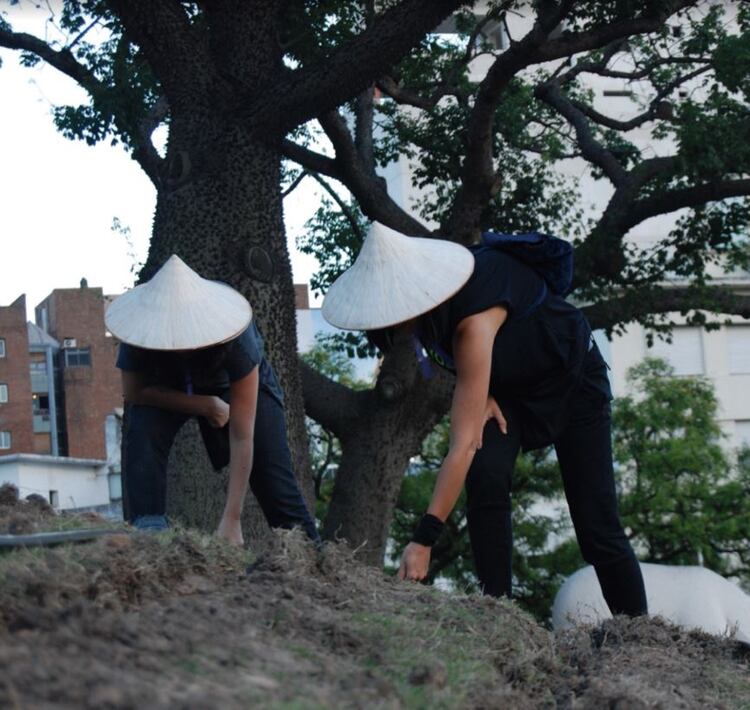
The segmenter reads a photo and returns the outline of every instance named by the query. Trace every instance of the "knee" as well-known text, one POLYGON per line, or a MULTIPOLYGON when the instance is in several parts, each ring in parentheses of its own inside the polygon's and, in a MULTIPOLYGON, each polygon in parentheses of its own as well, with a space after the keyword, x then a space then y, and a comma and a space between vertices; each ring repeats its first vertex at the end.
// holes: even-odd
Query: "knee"
POLYGON ((606 529, 592 526, 576 530, 582 556, 587 563, 596 566, 614 564, 633 554, 632 548, 626 534, 620 524, 606 529))

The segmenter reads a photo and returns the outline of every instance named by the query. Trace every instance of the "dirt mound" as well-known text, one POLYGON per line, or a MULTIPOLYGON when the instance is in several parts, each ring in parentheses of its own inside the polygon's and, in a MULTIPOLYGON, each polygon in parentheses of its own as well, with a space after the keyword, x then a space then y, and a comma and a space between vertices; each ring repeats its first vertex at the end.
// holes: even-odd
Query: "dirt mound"
POLYGON ((136 533, 113 535, 85 545, 42 549, 21 550, 0 556, 0 625, 11 631, 35 628, 51 629, 70 615, 83 613, 87 605, 121 611, 141 604, 146 600, 203 589, 242 573, 247 559, 245 554, 212 538, 182 531, 163 535, 136 533))
POLYGON ((0 488, 0 534, 27 534, 49 529, 48 521, 56 515, 54 510, 43 497, 33 494, 25 500, 21 500, 16 486, 6 482, 0 488))
POLYGON ((473 596, 445 594, 423 586, 398 582, 358 563, 344 545, 327 545, 318 550, 296 533, 276 534, 245 575, 245 556, 215 540, 186 533, 104 540, 90 545, 39 554, 31 565, 30 552, 11 557, 25 559, 22 576, 0 583, 0 608, 12 610, 0 635, 0 706, 34 707, 183 708, 309 707, 552 708, 730 708, 750 705, 748 659, 736 644, 697 634, 687 634, 656 620, 614 620, 599 627, 577 629, 557 639, 509 602, 473 596))

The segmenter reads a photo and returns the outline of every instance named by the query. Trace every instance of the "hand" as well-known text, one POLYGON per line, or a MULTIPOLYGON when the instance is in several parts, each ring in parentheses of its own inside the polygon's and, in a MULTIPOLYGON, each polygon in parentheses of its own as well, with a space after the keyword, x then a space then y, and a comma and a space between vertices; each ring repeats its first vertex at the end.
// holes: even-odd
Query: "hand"
POLYGON ((431 548, 411 541, 406 547, 402 556, 401 564, 397 575, 399 579, 419 581, 423 580, 427 575, 431 553, 431 548))
MULTIPOLYGON (((484 419, 484 423, 492 419, 496 420, 500 429, 503 434, 507 434, 507 422, 501 410, 493 397, 489 395, 485 408, 484 419)), ((479 447, 480 449, 482 445, 482 437, 484 428, 484 424, 480 436, 479 447)))
POLYGON ((221 428, 225 426, 229 420, 230 412, 230 406, 218 396, 207 396, 205 410, 203 415, 211 426, 217 428, 221 428))
POLYGON ((241 522, 239 518, 234 518, 223 515, 216 532, 217 536, 225 539, 235 546, 242 547, 244 543, 242 531, 241 522))

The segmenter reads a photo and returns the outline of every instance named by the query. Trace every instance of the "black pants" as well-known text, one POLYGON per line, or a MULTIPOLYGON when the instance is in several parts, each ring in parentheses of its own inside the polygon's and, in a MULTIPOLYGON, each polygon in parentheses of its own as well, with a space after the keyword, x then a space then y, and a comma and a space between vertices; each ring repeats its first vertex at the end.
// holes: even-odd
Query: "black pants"
MULTIPOLYGON (((258 397, 254 435, 254 455, 249 484, 270 526, 283 528, 302 527, 312 540, 320 541, 315 524, 307 508, 292 470, 291 457, 287 442, 283 406, 272 396, 261 388, 258 397)), ((176 434, 190 416, 153 407, 130 405, 127 410, 127 436, 123 442, 125 467, 123 471, 123 483, 129 504, 129 520, 146 515, 163 515, 166 507, 166 472, 169 453, 176 434)))
MULTIPOLYGON (((575 533, 584 559, 595 567, 605 600, 613 614, 639 615, 647 612, 645 592, 640 568, 619 519, 612 461, 610 405, 600 391, 583 386, 572 404, 567 426, 554 443, 575 533)), ((468 525, 477 574, 484 592, 494 596, 510 596, 512 582, 511 559, 512 551, 511 496, 512 474, 521 443, 513 405, 503 410, 508 422, 508 434, 502 434, 495 420, 490 420, 485 427, 482 448, 476 453, 466 480, 468 525)))

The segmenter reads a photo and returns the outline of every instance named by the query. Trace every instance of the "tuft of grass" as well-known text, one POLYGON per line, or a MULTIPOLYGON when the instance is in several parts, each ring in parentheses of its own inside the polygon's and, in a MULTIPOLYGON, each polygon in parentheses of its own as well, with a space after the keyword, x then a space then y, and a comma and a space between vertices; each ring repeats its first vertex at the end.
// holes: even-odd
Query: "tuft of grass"
POLYGON ((351 628, 357 634, 370 640, 375 651, 364 660, 367 666, 391 682, 407 707, 453 708, 470 705, 479 690, 493 688, 504 683, 512 693, 514 685, 523 685, 527 694, 531 691, 540 696, 548 696, 548 677, 543 668, 554 663, 549 635, 538 627, 532 619, 509 602, 489 600, 478 610, 475 598, 469 607, 460 600, 438 592, 421 592, 432 598, 420 604, 404 604, 379 612, 358 612, 351 615, 351 628))

